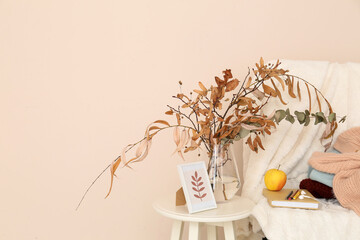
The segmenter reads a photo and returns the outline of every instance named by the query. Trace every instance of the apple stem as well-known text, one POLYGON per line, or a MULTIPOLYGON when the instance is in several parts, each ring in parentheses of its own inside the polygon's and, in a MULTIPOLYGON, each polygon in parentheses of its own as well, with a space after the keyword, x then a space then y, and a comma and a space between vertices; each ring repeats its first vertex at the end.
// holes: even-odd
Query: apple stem
POLYGON ((277 169, 278 171, 280 167, 280 166, 280 163, 277 169))

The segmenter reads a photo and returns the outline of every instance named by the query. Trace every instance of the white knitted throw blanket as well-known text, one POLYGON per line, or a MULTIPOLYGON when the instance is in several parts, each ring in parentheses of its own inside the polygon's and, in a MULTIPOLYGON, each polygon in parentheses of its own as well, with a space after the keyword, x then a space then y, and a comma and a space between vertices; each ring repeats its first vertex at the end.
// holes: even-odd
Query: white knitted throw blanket
MULTIPOLYGON (((258 231, 262 230, 269 240, 295 239, 359 239, 360 233, 360 218, 355 212, 342 207, 337 203, 323 201, 319 210, 307 210, 283 208, 271 208, 261 193, 264 187, 263 176, 267 169, 276 168, 281 164, 281 169, 287 173, 288 181, 284 188, 298 188, 299 182, 307 177, 308 161, 312 153, 323 150, 319 140, 325 126, 311 124, 306 127, 297 123, 291 124, 283 121, 271 136, 265 137, 264 142, 265 151, 261 151, 257 154, 248 150, 247 146, 244 146, 244 180, 242 195, 251 199, 257 204, 253 210, 253 230, 258 231)), ((339 126, 335 136, 349 128, 360 125, 360 96, 359 92, 360 86, 360 64, 356 63, 339 64, 335 63, 310 61, 294 61, 282 60, 283 69, 289 69, 291 74, 301 77, 315 85, 326 97, 330 102, 337 116, 347 115, 347 120, 339 126)), ((269 113, 276 109, 285 109, 289 107, 292 111, 296 110, 302 111, 308 108, 308 102, 306 88, 302 86, 302 99, 301 103, 296 99, 287 98, 288 105, 285 106, 276 101, 270 102, 264 112, 269 113)), ((317 112, 316 96, 312 94, 312 110, 317 112)), ((238 224, 237 229, 238 236, 244 233, 244 225, 238 224)))

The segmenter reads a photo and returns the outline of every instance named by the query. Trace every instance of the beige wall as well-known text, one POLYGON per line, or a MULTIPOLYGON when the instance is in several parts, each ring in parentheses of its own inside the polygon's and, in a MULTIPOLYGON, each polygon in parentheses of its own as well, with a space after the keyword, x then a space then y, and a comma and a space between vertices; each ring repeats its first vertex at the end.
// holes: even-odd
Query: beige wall
POLYGON ((37 0, 0 0, 0 191, 0 239, 8 240, 35 239, 115 239, 165 239, 169 236, 171 222, 155 213, 151 206, 157 195, 175 192, 180 185, 175 166, 183 161, 171 154, 175 146, 171 141, 171 133, 163 133, 154 140, 152 150, 146 161, 135 166, 134 170, 120 169, 111 197, 104 201, 109 184, 109 174, 104 175, 92 189, 78 212, 75 208, 85 189, 103 168, 117 156, 125 144, 139 140, 148 122, 164 117, 163 113, 173 94, 177 93, 179 79, 184 83, 183 91, 191 91, 199 80, 208 83, 225 68, 230 68, 241 79, 249 67, 262 56, 267 60, 278 58, 360 62, 360 2, 356 0, 317 0, 294 1, 282 0, 177 1, 161 0, 121 1, 65 0, 59 1, 37 0))

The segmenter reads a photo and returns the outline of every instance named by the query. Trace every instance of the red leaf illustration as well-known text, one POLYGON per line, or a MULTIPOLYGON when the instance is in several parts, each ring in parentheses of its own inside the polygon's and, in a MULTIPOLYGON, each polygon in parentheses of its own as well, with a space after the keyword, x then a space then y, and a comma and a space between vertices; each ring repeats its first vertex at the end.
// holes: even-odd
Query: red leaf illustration
POLYGON ((201 193, 205 188, 204 186, 200 188, 203 184, 203 182, 200 182, 202 178, 200 175, 198 178, 198 173, 199 172, 195 171, 194 176, 191 176, 192 179, 191 184, 195 187, 192 187, 192 190, 198 193, 193 194, 193 196, 201 200, 202 202, 202 198, 203 198, 208 194, 206 193, 205 193, 201 195, 201 193))

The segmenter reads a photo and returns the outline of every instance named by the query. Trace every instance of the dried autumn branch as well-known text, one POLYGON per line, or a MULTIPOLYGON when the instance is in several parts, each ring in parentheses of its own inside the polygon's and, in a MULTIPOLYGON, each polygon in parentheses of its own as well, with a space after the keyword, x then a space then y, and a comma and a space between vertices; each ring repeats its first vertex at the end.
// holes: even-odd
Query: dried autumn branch
MULTIPOLYGON (((231 70, 227 69, 223 72, 222 78, 216 76, 214 85, 206 87, 202 82, 198 82, 198 88, 190 92, 190 97, 181 92, 174 97, 181 103, 175 107, 167 105, 168 109, 164 114, 175 116, 176 124, 171 124, 163 120, 158 120, 150 124, 146 129, 144 138, 134 144, 130 144, 124 148, 120 156, 115 159, 106 169, 110 167, 111 179, 109 192, 106 197, 110 194, 115 173, 121 163, 123 167, 131 167, 134 163, 143 161, 149 153, 152 140, 158 133, 169 128, 173 128, 173 136, 176 147, 174 151, 184 160, 183 153, 200 149, 202 144, 205 148, 210 159, 215 144, 230 144, 237 140, 244 139, 249 148, 256 153, 261 149, 266 150, 262 140, 266 135, 271 135, 273 129, 283 120, 293 123, 297 120, 299 124, 306 126, 310 125, 311 119, 315 119, 314 124, 325 123, 326 127, 321 139, 325 149, 329 148, 335 131, 339 123, 345 121, 345 116, 339 121, 329 102, 321 92, 314 85, 302 78, 289 74, 289 70, 282 69, 279 59, 275 64, 265 64, 262 57, 252 70, 249 69, 245 78, 241 81, 233 77, 231 70), (297 98, 301 101, 301 88, 304 84, 308 94, 309 109, 302 111, 296 111, 292 114, 289 108, 285 110, 276 109, 269 115, 265 115, 262 111, 271 99, 278 99, 283 105, 287 105, 282 94, 287 94, 292 98, 297 98), (319 112, 312 112, 312 96, 315 92, 315 100, 318 106, 319 112), (137 147, 134 156, 128 160, 126 155, 133 147, 137 147), (328 117, 322 111, 324 107, 321 102, 326 102, 328 117)), ((90 188, 103 173, 103 171, 89 187, 83 196, 82 201, 90 188)), ((182 82, 179 82, 181 91, 182 82)))

